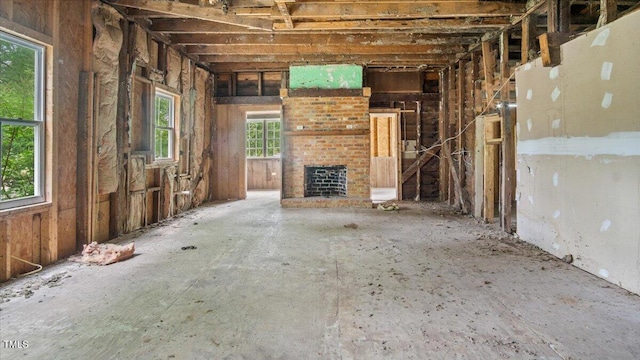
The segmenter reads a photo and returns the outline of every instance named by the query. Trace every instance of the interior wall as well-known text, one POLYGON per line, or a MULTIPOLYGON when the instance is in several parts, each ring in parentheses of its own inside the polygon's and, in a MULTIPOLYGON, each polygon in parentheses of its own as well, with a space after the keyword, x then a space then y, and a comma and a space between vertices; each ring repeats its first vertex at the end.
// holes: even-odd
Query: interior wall
POLYGON ((640 78, 638 65, 640 36, 637 31, 640 13, 636 12, 569 42, 562 46, 562 64, 555 67, 543 67, 539 59, 518 68, 516 73, 518 116, 517 170, 518 232, 521 238, 559 257, 572 255, 574 265, 636 293, 640 293, 640 153, 640 78))
POLYGON ((89 70, 90 66, 87 38, 91 36, 90 17, 90 5, 83 0, 55 1, 23 0, 2 0, 0 4, 0 28, 15 35, 22 36, 47 46, 47 66, 49 73, 46 82, 46 121, 47 133, 45 203, 31 206, 0 211, 0 281, 33 269, 30 265, 24 264, 11 256, 45 265, 76 252, 76 195, 78 107, 80 90, 79 80, 81 72, 89 70))

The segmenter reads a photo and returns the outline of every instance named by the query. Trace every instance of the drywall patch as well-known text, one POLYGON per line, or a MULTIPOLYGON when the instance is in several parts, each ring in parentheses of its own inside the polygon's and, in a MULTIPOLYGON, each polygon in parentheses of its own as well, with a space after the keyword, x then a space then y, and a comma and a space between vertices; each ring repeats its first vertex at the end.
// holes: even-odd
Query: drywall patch
POLYGON ((560 249, 560 245, 556 243, 554 243, 553 242, 552 247, 554 250, 558 250, 560 249))
POLYGON ((554 119, 552 123, 552 128, 554 129, 558 129, 560 127, 561 119, 554 119))
POLYGON ((529 132, 532 130, 532 119, 528 118, 530 119, 527 119, 527 128, 529 132))
POLYGON ((516 174, 517 182, 520 182, 521 180, 521 174, 520 169, 516 169, 516 174))
POLYGON ((531 63, 527 63, 526 65, 525 63, 524 70, 526 71, 530 70, 532 67, 531 63))
POLYGON ((516 126, 516 131, 517 137, 520 137, 520 123, 517 123, 516 126))
POLYGON ((558 209, 556 209, 553 214, 554 215, 552 215, 554 219, 555 219, 559 218, 560 214, 560 210, 558 209))
POLYGON ((533 91, 532 89, 528 89, 527 92, 526 96, 527 100, 531 100, 532 99, 533 91))
POLYGON ((601 69, 601 79, 604 80, 610 80, 613 66, 613 63, 611 62, 603 62, 601 69))
POLYGON ((557 65, 550 70, 549 77, 551 79, 556 79, 559 75, 559 68, 557 65))
POLYGON ((556 172, 555 171, 552 178, 553 184, 553 186, 556 187, 558 186, 559 180, 559 174, 556 172))
POLYGON ((598 273, 599 273, 599 275, 605 278, 608 278, 609 276, 609 272, 605 269, 600 269, 598 273))
POLYGON ((603 221, 600 228, 600 232, 607 232, 611 225, 612 224, 610 220, 609 221, 608 219, 603 221))
POLYGON ((613 94, 608 92, 606 92, 603 97, 602 103, 601 104, 602 108, 607 109, 611 106, 613 94))
POLYGON ((559 97, 561 92, 557 86, 556 86, 552 92, 551 94, 551 98, 554 103, 558 98, 559 97))
POLYGON ((532 195, 528 195, 528 199, 531 204, 533 205, 534 203, 534 197, 532 195))
POLYGON ((579 156, 590 157, 598 155, 635 156, 640 156, 640 132, 616 132, 603 137, 549 137, 538 139, 519 141, 517 145, 517 153, 520 155, 540 155, 579 156))
POLYGON ((606 28, 600 32, 595 38, 592 43, 590 47, 598 46, 602 46, 606 45, 607 41, 608 38, 610 34, 610 28, 606 28))

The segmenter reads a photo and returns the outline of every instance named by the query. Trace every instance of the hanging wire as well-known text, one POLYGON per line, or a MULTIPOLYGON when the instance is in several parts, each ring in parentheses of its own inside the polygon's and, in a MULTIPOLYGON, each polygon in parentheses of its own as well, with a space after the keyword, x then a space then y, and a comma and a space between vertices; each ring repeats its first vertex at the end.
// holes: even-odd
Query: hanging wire
POLYGON ((429 151, 450 141, 456 139, 462 135, 476 120, 478 116, 484 115, 491 106, 492 102, 495 98, 500 92, 511 80, 515 76, 515 72, 510 75, 508 79, 496 90, 491 98, 487 102, 486 106, 481 113, 480 113, 461 130, 457 135, 445 139, 441 144, 439 140, 431 146, 427 148, 423 148, 415 153, 421 153, 429 151))

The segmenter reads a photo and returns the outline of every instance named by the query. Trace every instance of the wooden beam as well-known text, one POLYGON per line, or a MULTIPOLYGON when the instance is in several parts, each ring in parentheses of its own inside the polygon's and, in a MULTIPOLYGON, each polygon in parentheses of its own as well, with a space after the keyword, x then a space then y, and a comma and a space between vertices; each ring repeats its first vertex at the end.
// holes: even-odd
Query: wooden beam
MULTIPOLYGON (((465 113, 466 91, 465 87, 466 77, 466 66, 467 62, 461 59, 458 63, 458 72, 456 92, 457 91, 456 97, 457 101, 457 120, 456 118, 457 129, 456 133, 457 137, 456 142, 458 166, 457 167, 457 173, 460 183, 464 184, 465 180, 464 145, 464 137, 463 130, 465 126, 465 113)), ((465 200, 461 198, 461 202, 465 200)))
POLYGON ((494 18, 487 18, 481 19, 477 18, 465 19, 429 19, 407 20, 358 20, 303 22, 295 22, 293 30, 288 29, 284 23, 273 23, 273 30, 291 31, 328 30, 340 31, 353 29, 360 30, 381 30, 385 29, 406 30, 410 30, 419 29, 419 32, 426 33, 438 33, 442 34, 459 33, 477 33, 482 34, 488 31, 501 29, 502 27, 510 25, 510 20, 506 17, 498 17, 494 18))
MULTIPOLYGON (((291 15, 287 6, 287 3, 292 3, 296 0, 275 0, 275 3, 286 25, 289 29, 293 29, 293 24, 292 20, 291 15)), ((239 11, 235 13, 239 15, 239 11)))
POLYGON ((440 149, 439 145, 434 148, 430 150, 425 152, 408 167, 402 174, 402 183, 406 182, 410 178, 415 174, 427 163, 436 156, 440 149))
POLYGON ((515 172, 515 147, 514 126, 510 109, 507 102, 503 102, 501 109, 502 117, 503 118, 501 131, 502 135, 501 156, 502 154, 501 173, 501 228, 508 233, 513 233, 512 214, 512 205, 514 200, 515 172))
POLYGON ((338 63, 352 63, 363 64, 397 66, 395 67, 441 64, 446 64, 455 59, 456 54, 362 54, 358 55, 354 54, 315 54, 284 55, 271 54, 265 55, 256 54, 238 55, 229 54, 219 55, 198 55, 198 61, 206 63, 221 63, 235 63, 239 64, 258 63, 284 63, 315 64, 338 63))
MULTIPOLYGON (((494 1, 488 2, 482 2, 473 0, 461 1, 437 1, 425 2, 417 6, 399 6, 398 4, 379 2, 372 3, 368 2, 351 2, 347 4, 338 2, 325 3, 305 2, 299 2, 290 5, 288 11, 294 20, 308 19, 318 21, 323 19, 360 20, 395 19, 435 18, 450 17, 494 17, 518 15, 525 12, 525 5, 521 3, 514 3, 494 1)), ((256 15, 254 13, 247 13, 242 10, 237 10, 236 14, 256 15)), ((272 11, 269 15, 276 16, 281 15, 272 11)), ((262 16, 267 15, 262 12, 262 16)))
POLYGON ((533 59, 537 56, 538 48, 536 44, 537 34, 537 15, 533 14, 524 18, 521 25, 522 34, 521 45, 521 64, 524 64, 533 59))
POLYGON ((495 205, 496 183, 497 149, 497 145, 492 145, 487 142, 489 139, 493 139, 497 137, 494 124, 497 116, 489 117, 485 116, 484 137, 484 163, 483 186, 484 190, 483 209, 484 220, 487 222, 492 222, 495 216, 495 205))
POLYGON ((312 44, 317 45, 345 44, 354 45, 367 45, 371 46, 380 45, 469 45, 476 42, 479 36, 471 34, 465 35, 453 35, 397 33, 360 34, 316 33, 280 33, 266 34, 262 32, 254 33, 237 33, 227 34, 205 33, 175 33, 170 36, 171 44, 188 45, 226 44, 259 45, 270 45, 274 44, 283 45, 307 45, 312 44))
POLYGON ((396 55, 411 54, 453 54, 463 52, 467 50, 462 46, 416 45, 411 46, 403 45, 378 45, 374 46, 364 45, 340 44, 321 45, 311 44, 293 44, 289 45, 271 44, 253 44, 249 45, 239 44, 218 44, 214 45, 192 45, 186 46, 186 50, 189 54, 200 55, 222 55, 226 54, 233 55, 263 55, 267 54, 280 55, 298 55, 321 54, 392 54, 396 55))
POLYGON ((492 50, 490 41, 482 41, 482 53, 483 61, 484 79, 486 95, 487 104, 486 105, 489 109, 494 107, 492 103, 493 92, 494 74, 496 57, 492 50))
POLYGON ((261 30, 255 30, 249 29, 243 26, 239 26, 214 22, 207 20, 189 18, 191 19, 182 18, 172 19, 163 18, 161 19, 152 19, 150 30, 154 32, 171 33, 182 34, 180 33, 199 34, 223 34, 227 33, 234 34, 260 34, 265 32, 261 30))
POLYGON ((600 15, 597 24, 598 28, 607 24, 617 19, 617 0, 600 0, 600 15))
POLYGON ((559 32, 565 33, 570 31, 570 0, 547 0, 547 31, 552 33, 559 32))
POLYGON ((501 84, 501 88, 500 93, 501 101, 509 102, 510 92, 511 88, 510 81, 509 56, 509 34, 506 30, 500 34, 499 40, 500 50, 500 66, 501 84))
POLYGON ((282 99, 278 96, 231 96, 229 97, 218 97, 214 98, 214 103, 220 105, 229 105, 233 104, 238 105, 242 104, 242 105, 246 104, 251 105, 251 104, 260 105, 282 105, 282 99))
MULTIPOLYGON (((422 137, 422 105, 421 101, 416 101, 416 149, 421 151, 422 137)), ((421 195, 421 166, 416 172, 416 197, 413 199, 416 201, 420 201, 421 195)), ((424 77, 425 73, 420 75, 424 77)))
POLYGON ((453 182, 454 192, 456 200, 456 204, 459 204, 462 214, 468 214, 468 209, 463 197, 462 188, 456 169, 453 163, 452 158, 451 152, 449 146, 449 142, 445 142, 442 147, 443 152, 446 159, 449 164, 449 168, 453 182))
POLYGON ((413 101, 422 102, 422 101, 434 103, 440 99, 440 94, 436 93, 424 93, 420 94, 414 93, 409 93, 405 94, 401 93, 375 93, 371 95, 371 102, 388 102, 393 101, 400 102, 402 101, 409 102, 413 101))
MULTIPOLYGON (((449 91, 448 95, 449 99, 448 104, 449 107, 448 112, 449 117, 446 120, 447 136, 442 145, 449 143, 448 138, 453 137, 456 132, 456 100, 456 73, 455 66, 452 65, 448 74, 449 91)), ((448 191, 449 197, 449 204, 455 206, 459 206, 459 198, 455 197, 454 181, 452 172, 448 172, 449 180, 449 187, 448 191)), ((449 167, 455 167, 453 160, 450 156, 447 160, 449 167)), ((451 143, 455 145, 455 141, 451 143)), ((449 145, 450 150, 451 145, 449 145)))
POLYGON ((110 0, 109 2, 114 5, 139 9, 158 12, 163 14, 176 15, 226 24, 240 26, 251 29, 266 30, 272 30, 273 22, 269 20, 240 17, 232 14, 225 14, 221 9, 209 7, 204 7, 178 2, 143 0, 110 0))
POLYGON ((482 83, 480 79, 480 55, 477 51, 471 52, 472 70, 473 92, 473 99, 474 117, 480 115, 483 109, 482 100, 482 83))
MULTIPOLYGON (((440 92, 441 98, 439 112, 439 125, 438 129, 439 135, 439 140, 441 144, 447 139, 448 135, 446 123, 448 119, 448 113, 449 93, 448 74, 450 67, 440 72, 440 92)), ((447 159, 441 158, 439 169, 439 195, 440 201, 448 201, 449 177, 447 159)))

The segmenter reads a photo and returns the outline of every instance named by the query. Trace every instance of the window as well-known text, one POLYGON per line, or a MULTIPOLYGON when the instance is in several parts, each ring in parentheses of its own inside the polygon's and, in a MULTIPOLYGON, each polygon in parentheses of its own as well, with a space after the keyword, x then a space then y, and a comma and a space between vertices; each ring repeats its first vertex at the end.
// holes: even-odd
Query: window
POLYGON ((20 38, 0 32, 0 209, 22 206, 44 201, 44 74, 44 47, 20 38))
POLYGON ((248 114, 246 126, 246 156, 250 158, 263 157, 276 157, 280 156, 281 123, 279 113, 263 113, 259 114, 248 114))
POLYGON ((154 122, 154 141, 155 139, 154 154, 156 160, 173 159, 174 155, 174 151, 175 135, 175 99, 173 95, 156 89, 154 112, 155 121, 154 122))

